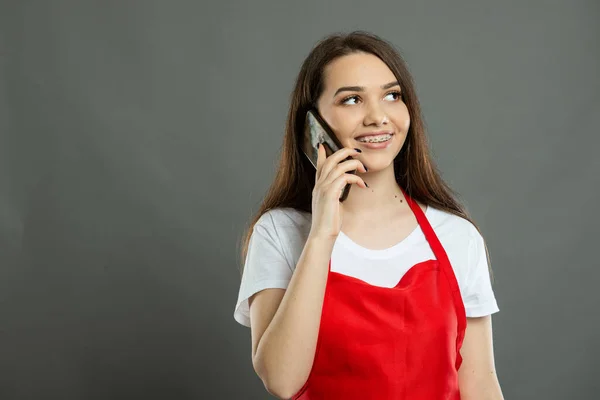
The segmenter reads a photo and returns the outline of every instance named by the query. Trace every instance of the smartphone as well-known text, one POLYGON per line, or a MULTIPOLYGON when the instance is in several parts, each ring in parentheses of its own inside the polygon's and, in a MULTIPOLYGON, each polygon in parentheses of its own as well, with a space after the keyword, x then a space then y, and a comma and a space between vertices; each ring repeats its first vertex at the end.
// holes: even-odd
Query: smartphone
MULTIPOLYGON (((316 109, 312 108, 307 112, 304 126, 303 137, 301 141, 301 147, 303 152, 315 168, 317 168, 318 148, 319 144, 323 144, 326 151, 327 157, 344 147, 336 137, 332 130, 320 115, 316 109)), ((344 189, 338 201, 343 202, 347 197, 352 184, 347 184, 344 189)), ((356 174, 357 169, 348 173, 356 174)), ((350 155, 346 160, 351 160, 353 159, 350 155)))

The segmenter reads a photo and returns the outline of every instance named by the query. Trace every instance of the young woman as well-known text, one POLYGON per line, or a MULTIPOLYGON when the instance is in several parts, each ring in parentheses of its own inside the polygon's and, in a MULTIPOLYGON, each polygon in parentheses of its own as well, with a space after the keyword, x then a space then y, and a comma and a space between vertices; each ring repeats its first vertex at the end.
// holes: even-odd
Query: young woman
POLYGON ((480 232, 447 184, 443 181, 430 156, 421 112, 412 79, 402 58, 389 42, 366 32, 332 35, 319 42, 304 61, 292 95, 278 173, 247 233, 242 254, 245 263, 234 318, 251 329, 253 367, 270 393, 284 399, 394 399, 425 400, 458 399, 495 400, 503 398, 495 372, 492 339, 491 314, 499 311, 491 285, 486 246, 480 232), (315 107, 345 147, 327 157, 321 144, 316 171, 299 148, 306 110, 315 107), (347 183, 353 184, 346 201, 338 201, 347 183))

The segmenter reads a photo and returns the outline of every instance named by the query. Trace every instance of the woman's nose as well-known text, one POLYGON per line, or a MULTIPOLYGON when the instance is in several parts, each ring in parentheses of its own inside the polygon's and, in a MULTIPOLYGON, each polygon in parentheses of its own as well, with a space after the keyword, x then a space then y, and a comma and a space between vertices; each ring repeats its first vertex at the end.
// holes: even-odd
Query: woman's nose
POLYGON ((370 106, 367 111, 364 118, 364 122, 363 122, 365 126, 371 125, 375 125, 379 126, 385 124, 389 121, 386 114, 380 107, 376 106, 370 106))

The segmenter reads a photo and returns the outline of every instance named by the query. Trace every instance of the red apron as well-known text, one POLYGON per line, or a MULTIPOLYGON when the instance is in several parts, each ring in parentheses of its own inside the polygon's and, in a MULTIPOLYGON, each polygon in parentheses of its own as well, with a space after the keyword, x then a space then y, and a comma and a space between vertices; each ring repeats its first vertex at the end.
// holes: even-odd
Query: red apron
POLYGON ((462 361, 459 351, 463 342, 466 325, 465 310, 457 281, 445 250, 418 204, 403 192, 436 258, 421 262, 411 267, 394 288, 371 285, 360 279, 332 271, 330 262, 314 363, 306 383, 292 399, 313 400, 355 399, 400 400, 459 400, 458 371, 462 361))

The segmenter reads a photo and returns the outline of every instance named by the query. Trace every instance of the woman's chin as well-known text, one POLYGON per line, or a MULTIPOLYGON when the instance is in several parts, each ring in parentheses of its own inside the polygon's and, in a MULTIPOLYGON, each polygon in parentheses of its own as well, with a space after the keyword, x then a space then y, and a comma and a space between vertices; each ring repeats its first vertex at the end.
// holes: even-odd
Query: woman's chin
POLYGON ((386 159, 376 159, 379 157, 365 157, 363 161, 364 165, 367 167, 368 171, 367 173, 361 173, 361 175, 368 176, 369 174, 378 173, 383 171, 389 168, 393 168, 393 159, 388 159, 386 156, 386 159))

